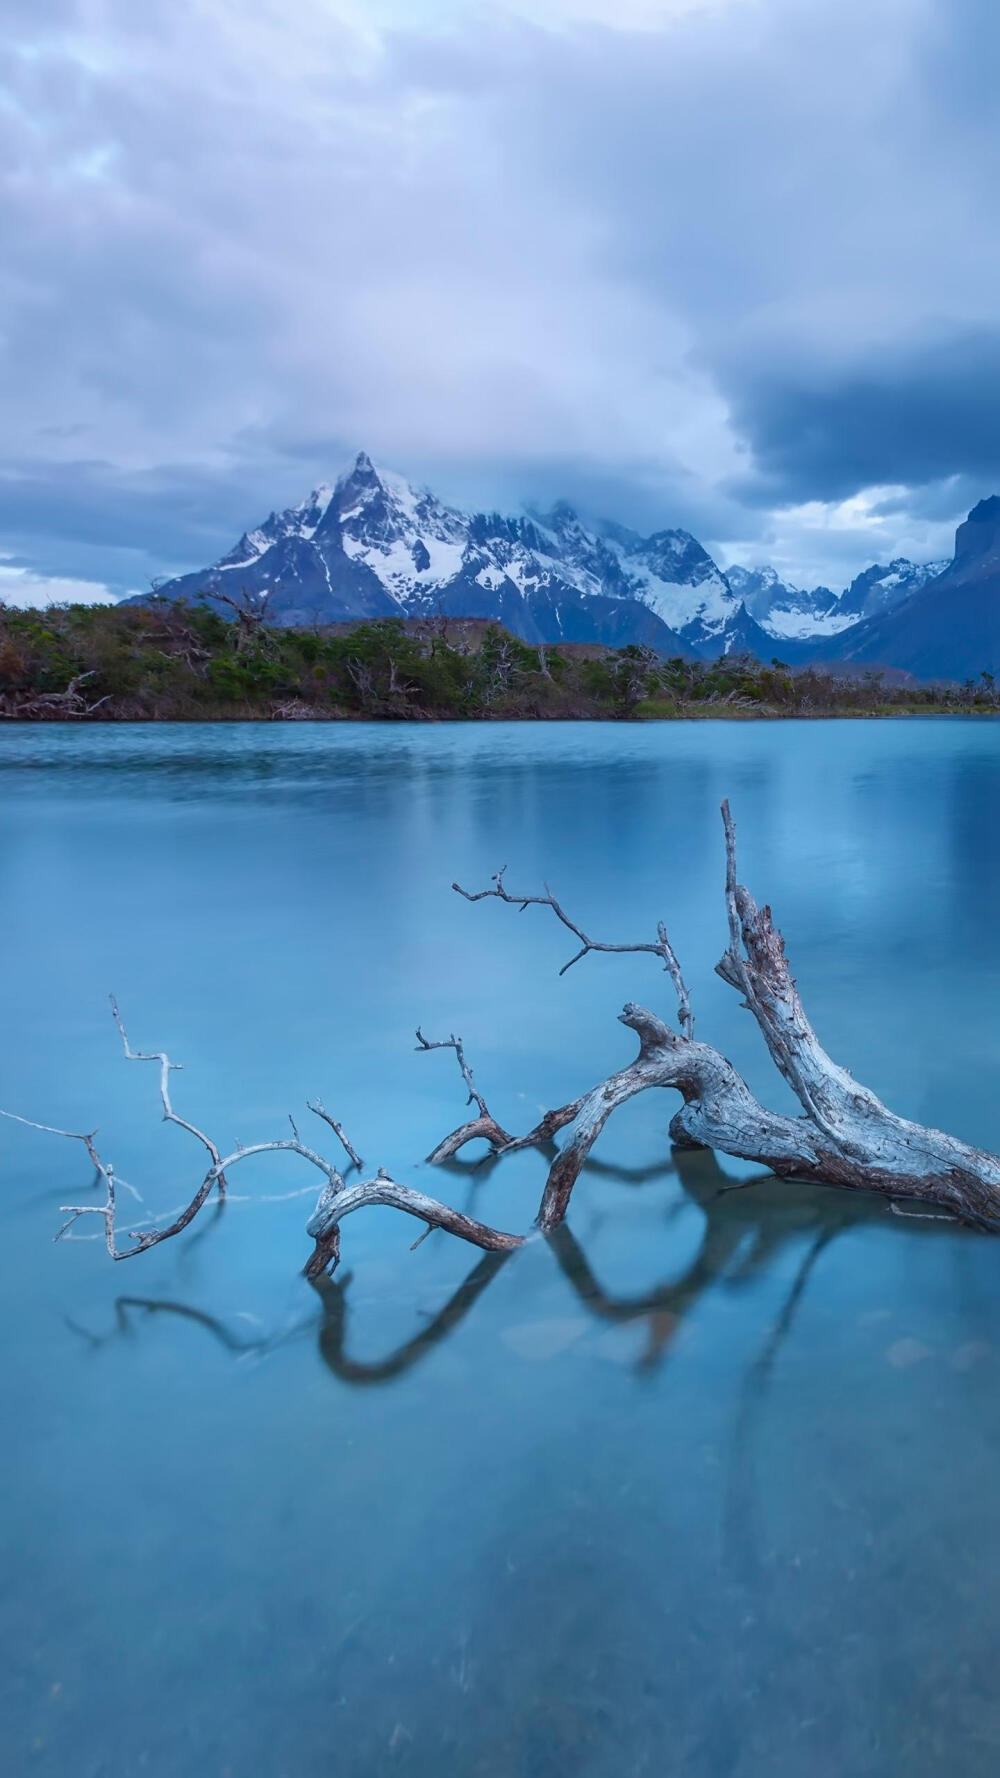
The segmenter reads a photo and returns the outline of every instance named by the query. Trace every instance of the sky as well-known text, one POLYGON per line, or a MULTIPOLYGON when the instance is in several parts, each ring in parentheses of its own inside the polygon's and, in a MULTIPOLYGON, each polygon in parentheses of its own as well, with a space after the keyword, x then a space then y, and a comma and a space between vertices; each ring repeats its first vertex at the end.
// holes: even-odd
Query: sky
POLYGON ((419 0, 4 0, 0 63, 0 600, 105 599, 215 559, 247 528, 336 474, 360 449, 459 504, 510 508, 557 499, 643 529, 689 528, 723 564, 771 562, 797 584, 841 586, 872 560, 949 557, 956 523, 979 497, 1000 490, 1000 112, 995 101, 1000 13, 992 0, 419 0))

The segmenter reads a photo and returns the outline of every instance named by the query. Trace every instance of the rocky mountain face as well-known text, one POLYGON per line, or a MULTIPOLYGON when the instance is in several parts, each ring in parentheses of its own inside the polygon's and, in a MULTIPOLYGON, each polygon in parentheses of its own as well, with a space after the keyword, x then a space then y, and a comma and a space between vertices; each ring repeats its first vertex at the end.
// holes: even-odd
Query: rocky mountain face
MULTIPOLYGON (((789 660, 855 658, 848 647, 867 644, 869 626, 887 614, 907 609, 943 566, 919 567, 902 559, 866 570, 839 596, 825 586, 806 590, 783 581, 771 567, 720 569, 698 541, 684 530, 662 530, 645 537, 612 522, 588 529, 568 504, 519 515, 460 512, 391 471, 377 469, 363 452, 335 484, 322 484, 297 506, 273 514, 210 568, 173 579, 157 589, 162 596, 203 601, 230 615, 229 598, 268 601, 269 618, 288 627, 387 616, 465 616, 497 621, 530 642, 599 642, 614 646, 644 643, 663 653, 712 658, 736 651, 789 660)), ((987 532, 1000 569, 1000 505, 983 521, 972 515, 960 532, 964 561, 982 562, 987 532)))
POLYGON ((783 581, 772 567, 748 568, 737 566, 726 569, 726 577, 733 591, 742 599, 748 612, 774 640, 804 644, 821 643, 826 657, 830 657, 829 641, 867 619, 880 616, 911 597, 948 566, 945 562, 918 564, 899 557, 887 565, 872 565, 859 574, 840 595, 824 585, 808 590, 783 581))
POLYGON ((726 570, 726 577, 732 589, 742 600, 749 613, 774 640, 807 640, 814 637, 832 635, 856 619, 841 613, 839 596, 824 585, 808 591, 783 581, 772 567, 748 568, 734 565, 726 570))
POLYGON ((843 594, 838 604, 839 611, 855 621, 881 616, 901 604, 942 573, 950 565, 945 561, 917 565, 904 558, 896 558, 887 567, 872 566, 857 576, 843 594))
POLYGON ((1000 497, 994 496, 979 503, 957 530, 954 560, 883 613, 865 619, 838 638, 837 652, 826 657, 852 663, 902 668, 919 678, 972 679, 984 671, 1000 676, 1000 497))
POLYGON ((644 537, 613 524, 591 532, 564 502, 544 514, 460 513, 391 471, 377 470, 363 452, 335 485, 321 485, 302 504, 271 516, 210 568, 169 581, 158 589, 161 596, 206 601, 228 612, 223 596, 269 597, 269 616, 282 625, 307 625, 360 617, 448 615, 491 618, 532 642, 597 641, 612 645, 647 644, 660 651, 717 657, 737 647, 768 651, 771 643, 701 544, 683 530, 666 530, 644 537))

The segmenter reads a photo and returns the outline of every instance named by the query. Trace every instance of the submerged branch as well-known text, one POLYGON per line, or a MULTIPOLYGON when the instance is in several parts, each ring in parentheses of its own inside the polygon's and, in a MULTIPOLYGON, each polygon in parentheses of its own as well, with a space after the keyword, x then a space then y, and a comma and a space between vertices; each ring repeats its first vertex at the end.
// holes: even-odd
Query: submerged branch
POLYGON ((482 1249, 490 1251, 509 1251, 524 1244, 525 1236, 500 1231, 469 1217, 447 1205, 393 1180, 387 1173, 380 1171, 375 1178, 338 1190, 324 1190, 305 1230, 315 1241, 315 1250, 306 1267, 306 1276, 314 1277, 331 1269, 339 1258, 339 1230, 341 1222, 350 1213, 368 1206, 389 1206, 422 1220, 429 1229, 440 1228, 482 1249))
MULTIPOLYGON (((548 1144, 564 1128, 570 1133, 550 1164, 534 1227, 548 1235, 563 1225, 577 1180, 608 1120, 621 1104, 651 1088, 671 1088, 682 1100, 669 1125, 671 1141, 681 1149, 707 1148, 758 1164, 780 1178, 880 1194, 897 1215, 908 1202, 979 1229, 1000 1230, 1000 1157, 898 1116, 829 1057, 818 1041, 803 1006, 769 907, 759 906, 737 876, 735 830, 728 803, 722 803, 726 863, 725 897, 729 942, 717 972, 743 996, 779 1072, 797 1096, 804 1114, 795 1118, 772 1112, 759 1101, 723 1053, 693 1038, 693 1015, 684 978, 662 922, 655 943, 615 944, 592 940, 551 895, 514 895, 497 872, 491 888, 475 893, 452 885, 470 903, 492 898, 521 909, 546 905, 581 944, 560 974, 591 952, 652 954, 660 958, 677 994, 679 1030, 631 1001, 618 1016, 640 1045, 635 1059, 576 1099, 548 1111, 526 1135, 514 1136, 497 1121, 478 1087, 460 1036, 431 1041, 417 1028, 418 1050, 452 1049, 474 1116, 442 1139, 429 1158, 434 1164, 451 1159, 472 1140, 484 1140, 493 1158, 548 1144)), ((497 1229, 395 1180, 384 1170, 348 1186, 335 1164, 302 1140, 293 1119, 291 1137, 242 1145, 226 1156, 213 1138, 173 1110, 169 1077, 178 1067, 166 1053, 133 1051, 114 998, 113 1014, 127 1060, 158 1063, 162 1117, 187 1131, 206 1149, 211 1163, 190 1199, 162 1226, 152 1219, 119 1247, 116 1224, 119 1178, 95 1146, 96 1132, 71 1132, 4 1113, 7 1118, 83 1144, 104 1190, 104 1203, 62 1206, 68 1220, 58 1232, 58 1240, 83 1216, 101 1216, 108 1253, 116 1260, 132 1257, 186 1230, 215 1190, 223 1198, 228 1172, 241 1161, 262 1154, 294 1154, 323 1175, 322 1191, 306 1229, 315 1244, 305 1271, 313 1279, 337 1267, 343 1218, 364 1207, 390 1207, 491 1253, 510 1253, 529 1237, 497 1229)), ((341 1126, 317 1099, 308 1108, 330 1127, 358 1171, 363 1163, 341 1126)))

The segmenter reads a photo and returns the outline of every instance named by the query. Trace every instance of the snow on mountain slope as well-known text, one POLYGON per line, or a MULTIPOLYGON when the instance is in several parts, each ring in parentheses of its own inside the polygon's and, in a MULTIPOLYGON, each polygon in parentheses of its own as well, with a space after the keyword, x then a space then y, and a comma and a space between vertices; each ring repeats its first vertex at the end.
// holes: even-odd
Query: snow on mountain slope
POLYGON ((888 565, 873 565, 859 575, 840 596, 823 586, 808 591, 783 581, 772 567, 729 567, 725 576, 766 633, 779 640, 807 641, 836 637, 866 618, 876 616, 910 597, 941 572, 944 564, 918 565, 899 557, 888 565))
POLYGON ((590 533, 569 506, 559 505, 546 515, 466 514, 448 506, 394 472, 377 469, 363 452, 333 487, 322 485, 302 504, 272 515, 211 568, 169 582, 159 590, 163 596, 212 600, 239 590, 254 598, 268 595, 270 616, 282 623, 330 622, 350 617, 441 612, 493 618, 533 641, 588 640, 640 641, 678 652, 712 641, 719 653, 728 592, 722 575, 693 539, 682 533, 678 555, 694 559, 695 570, 686 581, 683 568, 669 585, 645 564, 644 553, 653 559, 663 539, 630 539, 627 548, 590 533), (683 638, 668 619, 685 628, 683 638))
MULTIPOLYGON (((860 621, 840 637, 832 659, 881 667, 898 667, 926 679, 973 679, 983 672, 1000 675, 1000 497, 993 496, 980 502, 957 529, 954 559, 935 577, 932 566, 916 571, 921 584, 860 621)), ((896 591, 896 572, 906 581, 911 563, 893 563, 885 573, 893 578, 890 594, 896 591)))
POLYGON ((404 607, 431 588, 448 583, 461 572, 469 539, 468 520, 393 472, 377 471, 363 452, 350 472, 338 482, 329 508, 334 511, 344 552, 354 562, 363 564, 375 574, 391 598, 404 607))
POLYGON ((630 592, 696 648, 723 637, 728 625, 736 618, 741 602, 711 557, 690 534, 682 530, 663 531, 645 539, 620 527, 605 527, 607 544, 616 556, 630 592))
POLYGON ((774 607, 766 619, 759 620, 766 633, 778 640, 807 641, 814 638, 831 637, 850 627, 854 620, 847 615, 834 610, 817 615, 807 609, 774 607))
POLYGON ((244 535, 234 549, 216 565, 218 571, 229 571, 252 566, 277 543, 294 537, 311 539, 329 502, 333 489, 331 484, 321 484, 303 503, 282 513, 272 513, 262 526, 244 535))
POLYGON ((734 591, 741 596, 748 610, 768 635, 781 640, 805 640, 815 636, 832 636, 854 619, 840 611, 837 596, 828 587, 818 587, 809 591, 782 580, 772 566, 753 568, 735 566, 726 570, 726 577, 734 591))
POLYGON ((850 615, 852 622, 883 615, 921 590, 949 566, 948 562, 916 564, 905 558, 896 558, 887 566, 872 566, 857 576, 842 595, 839 608, 850 615))
POLYGON ((515 516, 460 511, 361 454, 334 484, 322 483, 302 503, 271 515, 210 568, 174 579, 159 589, 161 596, 208 601, 227 611, 226 596, 268 597, 269 615, 278 623, 303 625, 378 616, 464 615, 500 621, 529 641, 643 642, 663 651, 713 657, 736 650, 751 650, 767 658, 775 641, 802 643, 833 637, 885 602, 904 598, 932 572, 901 561, 865 571, 840 600, 825 587, 808 592, 782 582, 772 568, 736 568, 725 574, 698 541, 684 530, 662 530, 646 537, 611 522, 590 530, 568 504, 515 516))

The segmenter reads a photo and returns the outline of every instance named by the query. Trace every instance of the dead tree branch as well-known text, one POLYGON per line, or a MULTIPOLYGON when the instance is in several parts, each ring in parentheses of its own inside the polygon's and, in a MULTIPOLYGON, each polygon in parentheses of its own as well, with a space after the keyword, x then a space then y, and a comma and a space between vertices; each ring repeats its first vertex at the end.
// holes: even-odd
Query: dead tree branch
POLYGON ((307 1101, 307 1109, 326 1122, 336 1135, 354 1167, 361 1171, 363 1167, 363 1161, 356 1152, 345 1133, 341 1124, 327 1112, 321 1100, 307 1101))
POLYGON ((396 1208, 425 1222, 429 1229, 441 1228, 478 1247, 490 1251, 509 1251, 524 1244, 526 1237, 494 1229, 440 1202, 395 1181, 381 1170, 376 1177, 350 1187, 324 1188, 316 1207, 306 1226, 306 1231, 315 1241, 314 1252, 305 1269, 308 1278, 336 1268, 340 1251, 339 1228, 345 1216, 364 1207, 380 1205, 396 1208))
POLYGON ((220 1198, 225 1196, 227 1185, 219 1151, 212 1139, 194 1125, 177 1114, 172 1105, 169 1088, 169 1076, 172 1071, 179 1071, 184 1065, 172 1061, 165 1052, 137 1052, 132 1050, 116 999, 113 993, 109 998, 114 1021, 122 1041, 124 1055, 128 1061, 157 1062, 160 1068, 159 1088, 163 1112, 163 1120, 174 1123, 195 1137, 206 1148, 217 1171, 215 1180, 220 1198))
POLYGON ((574 1185, 594 1143, 616 1106, 650 1086, 672 1087, 685 1101, 669 1125, 673 1142, 701 1145, 763 1165, 782 1178, 814 1181, 931 1205, 974 1227, 1000 1231, 1000 1158, 944 1133, 900 1118, 825 1053, 807 1018, 768 906, 761 908, 737 878, 735 832, 728 803, 722 805, 726 850, 725 894, 730 940, 717 972, 739 991, 757 1023, 775 1065, 798 1097, 804 1116, 792 1119, 767 1110, 720 1051, 692 1040, 689 1000, 662 925, 660 946, 597 946, 551 897, 519 897, 507 891, 500 871, 492 889, 473 894, 453 885, 469 901, 492 897, 515 906, 548 905, 583 945, 571 963, 595 949, 654 951, 663 956, 686 1017, 679 1035, 654 1014, 630 1002, 619 1018, 640 1037, 640 1054, 632 1064, 598 1085, 580 1102, 572 1135, 552 1165, 539 1212, 539 1228, 549 1232, 563 1220, 574 1185))
POLYGON ((428 1041, 418 1027, 417 1033, 418 1049, 424 1052, 448 1047, 455 1050, 461 1074, 469 1095, 467 1103, 477 1105, 479 1116, 461 1125, 444 1137, 428 1157, 428 1164, 439 1164, 454 1157, 467 1143, 481 1138, 489 1144, 489 1155, 496 1157, 550 1142, 556 1133, 574 1120, 584 1100, 579 1099, 545 1112, 541 1120, 527 1133, 519 1137, 510 1135, 493 1116, 476 1086, 472 1072, 465 1059, 463 1041, 453 1035, 448 1039, 435 1042, 428 1041))
MULTIPOLYGON (((159 1064, 159 1088, 164 1121, 173 1122, 196 1138, 206 1149, 212 1161, 192 1197, 161 1226, 153 1222, 147 1228, 128 1230, 129 1246, 118 1246, 117 1211, 117 1189, 123 1185, 138 1199, 136 1189, 117 1176, 113 1164, 102 1159, 95 1145, 96 1130, 83 1134, 45 1125, 3 1110, 1 1116, 38 1130, 83 1143, 99 1180, 104 1181, 105 1197, 102 1204, 66 1205, 59 1207, 68 1218, 54 1238, 62 1239, 81 1216, 98 1215, 104 1219, 106 1247, 114 1261, 130 1258, 181 1233, 193 1221, 215 1188, 225 1198, 227 1172, 239 1162, 261 1153, 290 1153, 298 1155, 324 1174, 327 1192, 345 1190, 343 1177, 334 1164, 301 1140, 292 1119, 292 1138, 236 1147, 227 1157, 211 1137, 174 1111, 170 1094, 170 1074, 182 1067, 165 1052, 140 1052, 132 1049, 115 997, 110 997, 112 1014, 127 1060, 159 1064)), ((333 1128, 358 1168, 361 1162, 340 1126, 318 1102, 310 1107, 333 1128)))
POLYGON ((682 1033, 689 1038, 693 1037, 694 1023, 689 994, 685 984, 679 962, 669 940, 665 925, 659 922, 656 943, 618 944, 592 940, 567 914, 545 884, 545 895, 522 895, 509 892, 504 883, 506 865, 493 878, 493 887, 479 892, 470 892, 454 881, 451 888, 468 901, 473 902, 494 898, 525 911, 528 906, 537 905, 549 907, 560 921, 580 942, 581 947, 559 971, 560 977, 591 952, 618 954, 640 953, 656 955, 660 958, 673 983, 678 1003, 678 1020, 682 1033))
POLYGON ((451 1157, 469 1142, 480 1138, 486 1141, 493 1155, 504 1152, 514 1140, 491 1114, 484 1098, 475 1085, 474 1075, 466 1060, 462 1039, 453 1034, 446 1040, 429 1041, 418 1026, 416 1033, 418 1050, 425 1052, 441 1049, 452 1049, 455 1053, 460 1072, 468 1094, 466 1103, 477 1107, 479 1115, 460 1126, 435 1147, 428 1159, 431 1164, 437 1164, 451 1157))
POLYGON ((0 717, 18 720, 42 718, 63 720, 88 718, 111 699, 110 692, 90 703, 79 688, 97 675, 97 669, 92 669, 75 675, 62 692, 13 691, 0 696, 0 717))
MULTIPOLYGON (((563 1223, 578 1177, 609 1118, 620 1105, 648 1088, 671 1088, 683 1101, 670 1122, 670 1139, 679 1149, 707 1148, 758 1164, 780 1178, 882 1194, 892 1209, 911 1201, 979 1229, 1000 1230, 1000 1157, 898 1116, 826 1054, 806 1016, 769 908, 759 907, 737 876, 735 831, 727 802, 722 807, 726 854, 725 898, 730 939, 717 971, 744 998, 777 1068, 803 1107, 799 1117, 774 1113, 761 1103, 723 1053, 694 1039, 690 999, 678 961, 661 922, 656 943, 612 944, 592 940, 551 895, 513 895, 498 872, 492 888, 476 893, 453 886, 470 903, 492 898, 515 907, 548 906, 581 944, 561 973, 592 951, 659 956, 676 992, 680 1030, 675 1030, 654 1012, 628 1002, 619 1017, 640 1045, 633 1061, 574 1101, 546 1113, 532 1131, 515 1138, 498 1123, 476 1083, 460 1037, 431 1042, 417 1029, 418 1050, 452 1049, 475 1116, 442 1140, 429 1159, 447 1161, 473 1140, 484 1139, 494 1157, 545 1143, 568 1125, 571 1133, 550 1166, 534 1227, 549 1235, 563 1223)), ((225 1155, 213 1139, 173 1110, 169 1076, 177 1067, 165 1052, 134 1052, 114 1000, 113 1013, 127 1060, 158 1062, 163 1116, 197 1138, 212 1162, 190 1200, 165 1223, 129 1231, 130 1246, 119 1246, 116 1232, 117 1188, 124 1183, 96 1149, 94 1133, 71 1132, 40 1124, 30 1126, 83 1144, 105 1190, 104 1204, 67 1205, 59 1239, 84 1215, 102 1216, 107 1250, 114 1260, 129 1258, 184 1231, 236 1164, 256 1154, 294 1154, 322 1173, 324 1184, 306 1229, 315 1244, 305 1272, 313 1279, 335 1268, 340 1256, 340 1226, 347 1215, 366 1207, 389 1206, 491 1253, 511 1252, 528 1237, 491 1227, 378 1171, 372 1178, 348 1185, 334 1163, 302 1141, 293 1119, 291 1138, 260 1142, 225 1155)), ((308 1108, 331 1128, 358 1170, 362 1162, 339 1124, 317 1100, 308 1108)))
POLYGON ((213 601, 228 606, 236 615, 236 647, 238 653, 243 653, 252 648, 262 644, 266 636, 266 623, 273 591, 262 593, 243 587, 238 598, 215 588, 210 596, 213 601))

